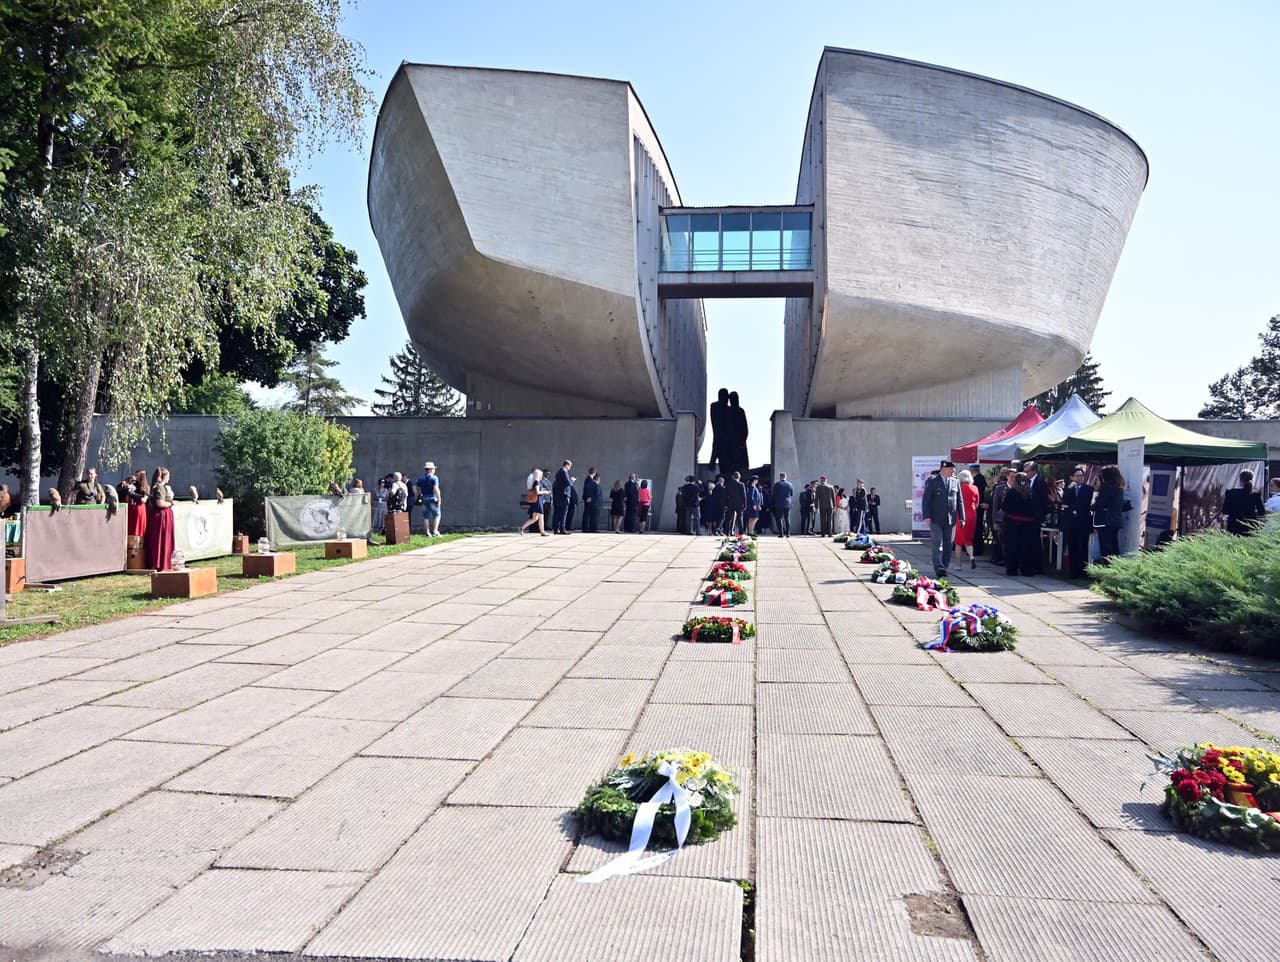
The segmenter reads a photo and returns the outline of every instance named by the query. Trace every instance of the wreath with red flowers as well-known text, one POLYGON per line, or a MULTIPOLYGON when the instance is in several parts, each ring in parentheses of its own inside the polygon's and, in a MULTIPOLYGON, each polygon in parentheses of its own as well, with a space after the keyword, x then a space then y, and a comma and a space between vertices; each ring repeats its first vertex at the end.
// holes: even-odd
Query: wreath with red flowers
POLYGON ((738 581, 744 581, 751 580, 752 576, 748 566, 736 561, 721 561, 713 564, 710 573, 710 580, 725 577, 738 581))
POLYGON ((702 599, 705 604, 725 606, 746 604, 748 598, 747 591, 742 585, 728 578, 717 578, 704 588, 702 594, 702 599))
POLYGON ((1262 853, 1280 851, 1280 770, 1280 755, 1258 748, 1235 746, 1218 747, 1208 742, 1180 750, 1172 758, 1161 756, 1156 759, 1157 767, 1170 776, 1161 810, 1182 830, 1199 837, 1262 853))
POLYGON ((724 616, 699 616, 687 620, 682 627, 683 637, 693 642, 739 643, 741 639, 754 637, 756 632, 755 625, 742 619, 724 616))

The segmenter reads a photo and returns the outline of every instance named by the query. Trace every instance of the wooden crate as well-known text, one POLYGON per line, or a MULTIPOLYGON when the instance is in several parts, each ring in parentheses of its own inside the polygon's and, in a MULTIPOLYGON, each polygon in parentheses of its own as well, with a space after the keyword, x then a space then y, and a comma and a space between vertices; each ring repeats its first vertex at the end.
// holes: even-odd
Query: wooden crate
POLYGON ((245 577, 275 577, 296 573, 296 555, 292 552, 274 552, 267 554, 253 554, 242 556, 242 572, 245 577))
POLYGON ((243 534, 235 534, 232 540, 232 555, 242 556, 250 554, 249 540, 248 536, 243 534))
POLYGON ((5 558, 5 573, 4 592, 8 594, 14 594, 22 591, 25 587, 26 582, 25 571, 25 557, 5 558))
POLYGON ((217 593, 217 573, 214 567, 201 567, 155 572, 151 574, 151 596, 156 597, 174 598, 172 597, 195 598, 217 593))
POLYGON ((133 572, 146 571, 144 540, 141 536, 128 535, 127 540, 126 571, 133 572))
POLYGON ((325 559, 359 559, 368 557, 368 544, 364 539, 346 539, 325 541, 325 559))
POLYGON ((388 545, 408 543, 410 539, 409 514, 405 512, 387 513, 384 525, 384 533, 388 545))

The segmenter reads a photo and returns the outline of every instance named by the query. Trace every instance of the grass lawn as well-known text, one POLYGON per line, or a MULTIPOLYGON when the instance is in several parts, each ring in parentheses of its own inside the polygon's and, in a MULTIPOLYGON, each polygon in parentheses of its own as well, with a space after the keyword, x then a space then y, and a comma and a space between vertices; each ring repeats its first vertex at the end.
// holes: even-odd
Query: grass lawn
MULTIPOLYGON (((0 647, 9 643, 103 622, 120 617, 154 610, 186 600, 151 598, 149 576, 117 574, 61 582, 58 591, 26 590, 10 597, 6 614, 9 619, 56 616, 61 620, 56 624, 35 624, 0 627, 0 647)), ((298 574, 382 557, 470 536, 463 532, 429 540, 425 535, 413 535, 410 543, 392 546, 370 544, 368 559, 325 559, 323 546, 296 548, 298 574)), ((219 595, 249 587, 265 581, 282 579, 247 578, 241 575, 241 559, 236 555, 221 558, 194 562, 189 567, 214 567, 218 573, 219 595)))

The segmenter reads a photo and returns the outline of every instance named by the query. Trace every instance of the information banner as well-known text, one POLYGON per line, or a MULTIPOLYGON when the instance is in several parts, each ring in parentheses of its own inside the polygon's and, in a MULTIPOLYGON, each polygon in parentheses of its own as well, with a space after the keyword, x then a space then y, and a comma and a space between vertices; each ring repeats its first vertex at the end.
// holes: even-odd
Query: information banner
POLYGON ((371 526, 371 511, 370 496, 367 492, 363 494, 271 497, 266 499, 267 535, 274 549, 315 543, 334 539, 340 529, 350 538, 368 538, 371 526))
POLYGON ((175 529, 175 550, 180 550, 187 562, 229 555, 232 549, 233 527, 233 499, 224 499, 222 503, 207 500, 197 503, 190 501, 175 501, 173 505, 175 529))
POLYGON ((127 509, 122 505, 114 513, 108 513, 104 505, 64 506, 54 513, 48 506, 24 508, 23 543, 28 583, 49 582, 122 571, 125 563, 127 527, 127 509))
POLYGON ((1168 464, 1151 464, 1147 470, 1147 492, 1143 531, 1143 547, 1151 548, 1156 546, 1166 534, 1174 530, 1175 518, 1175 502, 1177 466, 1168 464))
POLYGON ((1117 440, 1117 465, 1125 481, 1126 486, 1125 497, 1133 509, 1124 513, 1125 525, 1121 530, 1120 545, 1121 553, 1132 553, 1138 551, 1141 545, 1142 517, 1144 500, 1144 471, 1145 437, 1117 440))
POLYGON ((1207 529, 1225 527, 1222 509, 1226 491, 1239 484, 1239 473, 1246 469, 1253 473, 1255 490, 1266 490, 1267 463, 1262 461, 1206 466, 1192 466, 1184 468, 1180 504, 1180 516, 1184 533, 1207 529))
POLYGON ((947 458, 947 455, 933 455, 929 456, 912 456, 912 471, 911 530, 913 537, 930 537, 930 527, 923 521, 922 506, 923 494, 925 485, 930 476, 939 469, 941 461, 947 458))

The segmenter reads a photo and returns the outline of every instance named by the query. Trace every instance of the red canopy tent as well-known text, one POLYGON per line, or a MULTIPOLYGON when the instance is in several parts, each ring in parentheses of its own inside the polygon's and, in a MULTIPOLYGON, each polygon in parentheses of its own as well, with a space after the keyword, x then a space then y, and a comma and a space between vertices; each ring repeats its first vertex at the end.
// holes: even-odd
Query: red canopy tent
POLYGON ((996 442, 1021 433, 1045 421, 1034 405, 1029 405, 1023 409, 1017 417, 999 430, 981 439, 951 449, 951 460, 958 464, 972 464, 978 462, 978 449, 980 445, 996 442))

